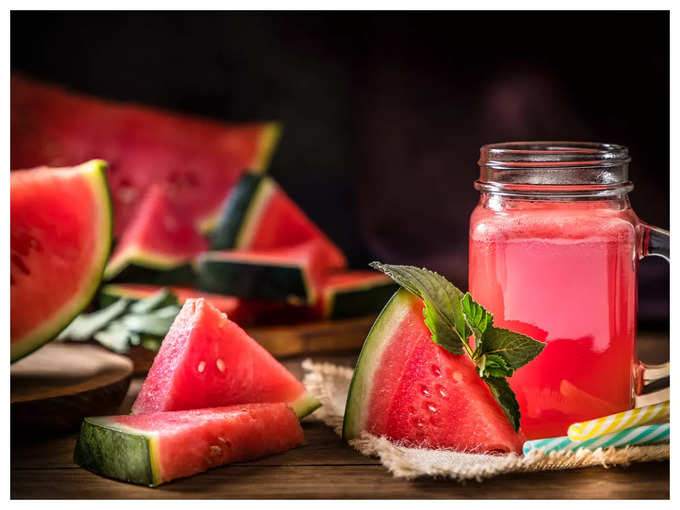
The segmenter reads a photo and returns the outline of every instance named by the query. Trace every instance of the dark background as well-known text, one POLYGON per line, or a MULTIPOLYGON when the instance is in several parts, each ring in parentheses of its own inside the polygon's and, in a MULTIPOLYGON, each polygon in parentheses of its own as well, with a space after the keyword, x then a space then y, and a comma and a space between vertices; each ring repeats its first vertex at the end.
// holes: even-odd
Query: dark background
MULTIPOLYGON (((352 266, 362 268, 371 260, 427 266, 448 275, 457 285, 467 288, 467 220, 479 197, 473 188, 479 145, 491 142, 532 139, 604 141, 627 145, 632 153, 633 206, 642 219, 667 229, 669 224, 669 15, 665 12, 560 12, 303 13, 67 13, 13 12, 11 16, 11 69, 83 92, 115 99, 138 102, 229 121, 281 120, 285 134, 272 162, 271 173, 311 217, 347 252, 352 266)), ((640 265, 640 319, 645 327, 666 327, 668 314, 668 270, 663 260, 652 258, 640 265)))

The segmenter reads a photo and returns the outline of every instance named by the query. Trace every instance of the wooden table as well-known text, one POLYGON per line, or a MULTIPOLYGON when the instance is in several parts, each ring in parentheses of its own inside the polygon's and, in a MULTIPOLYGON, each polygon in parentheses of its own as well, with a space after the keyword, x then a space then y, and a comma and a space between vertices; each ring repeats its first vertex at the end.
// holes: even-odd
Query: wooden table
MULTIPOLYGON (((260 460, 222 467, 190 478, 178 480, 154 489, 121 483, 98 476, 80 468, 71 461, 76 434, 55 438, 13 439, 11 455, 11 495, 12 499, 37 498, 175 498, 179 499, 222 498, 450 498, 484 499, 509 498, 642 498, 669 499, 669 462, 636 463, 627 468, 590 468, 568 471, 504 475, 482 482, 459 483, 446 480, 425 479, 412 481, 395 479, 375 459, 362 456, 341 441, 329 428, 317 422, 304 423, 307 444, 303 447, 260 460)), ((650 362, 658 362, 668 358, 667 334, 646 334, 639 343, 641 357, 650 362)), ((354 363, 356 353, 313 356, 315 360, 325 360, 350 366, 354 363)), ((141 384, 141 379, 135 379, 120 412, 128 411, 141 384)), ((301 376, 300 362, 304 357, 295 357, 283 361, 296 375, 301 376)))

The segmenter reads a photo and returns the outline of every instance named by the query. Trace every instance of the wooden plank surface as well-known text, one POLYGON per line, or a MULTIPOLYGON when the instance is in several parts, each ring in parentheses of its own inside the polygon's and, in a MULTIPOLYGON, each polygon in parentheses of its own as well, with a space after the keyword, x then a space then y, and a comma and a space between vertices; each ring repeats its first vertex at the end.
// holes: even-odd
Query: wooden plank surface
MULTIPOLYGON (((590 468, 567 471, 504 475, 482 482, 459 483, 446 480, 425 479, 412 481, 394 479, 374 458, 364 457, 342 442, 329 428, 317 422, 304 422, 307 444, 303 447, 257 461, 230 465, 153 489, 118 482, 95 475, 76 466, 72 461, 75 433, 52 438, 12 438, 10 494, 13 499, 72 498, 177 498, 244 498, 248 499, 277 498, 403 498, 574 498, 601 499, 606 498, 669 499, 669 462, 638 463, 625 468, 590 468)), ((667 355, 667 335, 647 334, 640 343, 640 356, 648 362, 662 362, 667 355)), ((356 353, 314 355, 314 360, 324 360, 350 366, 354 363, 356 353)), ((141 378, 132 382, 127 398, 121 408, 123 412, 129 408, 141 384, 141 378)), ((296 375, 301 376, 301 356, 283 361, 296 375)))

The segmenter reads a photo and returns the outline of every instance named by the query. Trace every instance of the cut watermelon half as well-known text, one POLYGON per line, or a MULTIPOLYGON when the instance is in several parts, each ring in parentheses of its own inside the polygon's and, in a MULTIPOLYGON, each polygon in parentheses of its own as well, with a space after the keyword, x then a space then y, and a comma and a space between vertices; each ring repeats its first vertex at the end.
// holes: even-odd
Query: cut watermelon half
POLYGON ((283 402, 290 404, 299 416, 309 414, 321 404, 306 392, 305 388, 291 373, 235 323, 203 299, 188 299, 177 316, 164 340, 132 409, 133 414, 143 414, 155 412, 204 408, 246 403, 283 402))
POLYGON ((465 355, 454 355, 434 343, 424 321, 422 300, 401 288, 388 303, 374 324, 366 339, 356 366, 347 401, 343 429, 344 440, 358 439, 363 431, 409 446, 454 450, 472 453, 521 453, 523 441, 513 428, 487 387, 478 375, 473 362, 465 355))
POLYGON ((129 415, 85 418, 76 445, 74 459, 77 464, 96 473, 119 480, 151 486, 156 486, 174 479, 190 476, 228 463, 250 460, 285 451, 304 444, 304 435, 296 414, 283 403, 254 404, 183 411, 167 412, 133 416, 129 415))
POLYGON ((33 81, 22 76, 13 76, 11 80, 11 168, 27 168, 40 165, 61 166, 74 165, 93 158, 104 158, 110 165, 108 177, 115 211, 115 236, 119 237, 133 219, 138 205, 153 184, 160 184, 171 187, 172 194, 188 219, 204 229, 214 226, 230 189, 245 170, 263 171, 266 167, 280 134, 279 124, 268 122, 230 125, 211 120, 176 114, 142 106, 97 99, 79 94, 68 93, 64 89, 33 81))
POLYGON ((374 314, 378 313, 398 288, 397 284, 387 275, 373 271, 347 271, 328 275, 324 280, 321 286, 320 300, 317 306, 317 312, 320 317, 331 320, 337 320, 374 314))
POLYGON ((168 189, 154 185, 149 191, 135 217, 121 238, 105 269, 104 279, 156 284, 185 284, 193 282, 192 259, 200 252, 206 249, 208 243, 196 230, 191 219, 186 217, 174 201, 168 189))
POLYGON ((294 247, 269 250, 254 250, 212 251, 200 254, 197 259, 198 286, 201 290, 232 295, 248 299, 283 301, 293 304, 304 304, 313 305, 318 301, 319 288, 324 277, 331 269, 337 269, 338 259, 329 256, 324 240, 317 239, 294 247))
POLYGON ((71 168, 40 168, 12 172, 10 184, 11 259, 10 274, 10 314, 11 360, 15 361, 36 349, 56 336, 89 303, 99 284, 110 249, 112 232, 111 207, 105 174, 107 164, 99 159, 71 168))
POLYGON ((346 258, 342 252, 289 197, 271 177, 247 172, 234 187, 228 197, 224 211, 214 232, 211 246, 213 250, 267 250, 298 245, 311 240, 318 239, 335 267, 346 267, 346 258))
MULTIPOLYGON (((257 305, 232 296, 201 292, 193 288, 170 286, 170 290, 177 298, 181 306, 189 299, 203 298, 209 303, 241 326, 254 323, 257 305)), ((105 307, 122 298, 133 300, 145 299, 160 292, 164 287, 153 285, 120 283, 122 284, 106 284, 101 290, 99 296, 100 307, 105 307)))

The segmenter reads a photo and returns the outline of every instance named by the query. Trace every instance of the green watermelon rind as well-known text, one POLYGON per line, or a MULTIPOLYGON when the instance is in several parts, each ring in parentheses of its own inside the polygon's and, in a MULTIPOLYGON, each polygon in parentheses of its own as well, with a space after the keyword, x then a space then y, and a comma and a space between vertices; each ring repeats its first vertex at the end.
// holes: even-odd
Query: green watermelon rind
POLYGON ((295 304, 314 304, 317 300, 317 292, 306 269, 298 264, 279 257, 272 257, 270 261, 261 256, 256 260, 245 253, 213 251, 200 254, 195 261, 195 269, 198 289, 207 292, 230 295, 246 299, 280 301, 295 304))
POLYGON ((134 267, 156 271, 161 271, 165 272, 178 269, 184 266, 191 266, 192 257, 183 256, 179 257, 168 254, 164 254, 148 251, 141 247, 135 245, 131 245, 121 252, 113 259, 107 265, 103 275, 104 280, 109 281, 121 276, 121 275, 128 267, 134 267))
POLYGON ((263 210, 276 189, 276 185, 272 179, 260 174, 249 173, 244 175, 234 188, 228 197, 226 207, 222 213, 211 242, 212 250, 247 248, 250 244, 252 236, 261 216, 263 210))
POLYGON ((367 281, 353 286, 340 285, 325 289, 326 295, 324 301, 323 317, 329 320, 339 320, 372 314, 382 305, 387 302, 399 286, 391 280, 375 279, 368 279, 367 281))
POLYGON ((107 417, 84 418, 74 452, 74 462, 84 468, 110 478, 154 487, 163 483, 158 462, 158 441, 157 434, 139 430, 118 424, 107 417))
POLYGON ((100 238, 99 249, 93 251, 93 258, 98 258, 97 264, 93 264, 92 277, 83 279, 85 285, 83 289, 72 298, 70 302, 65 304, 60 313, 56 314, 53 319, 43 324, 40 328, 33 331, 28 337, 11 343, 11 362, 14 362, 29 354, 56 337, 92 300, 102 279, 104 270, 111 250, 113 231, 113 207, 106 175, 108 164, 102 160, 91 160, 73 168, 78 168, 82 171, 82 175, 91 182, 92 189, 102 212, 98 228, 101 233, 100 238))
POLYGON ((391 338, 397 331, 403 318, 412 310, 414 301, 417 297, 402 288, 397 291, 387 303, 372 326, 365 340, 354 371, 348 394, 343 423, 343 440, 347 441, 359 438, 363 430, 369 403, 369 398, 372 393, 373 385, 380 382, 375 381, 373 377, 379 365, 383 353, 388 345, 387 339, 391 338))
MULTIPOLYGON (((282 134, 282 127, 280 123, 276 122, 270 122, 265 125, 259 141, 259 148, 249 171, 252 174, 260 174, 265 173, 270 162, 274 151, 282 134)), ((216 212, 198 220, 198 230, 206 236, 215 230, 222 215, 225 206, 223 203, 216 212)))
POLYGON ((287 404, 293 409, 299 420, 310 414, 320 407, 321 407, 322 403, 317 399, 308 393, 306 393, 301 397, 294 402, 287 404))

